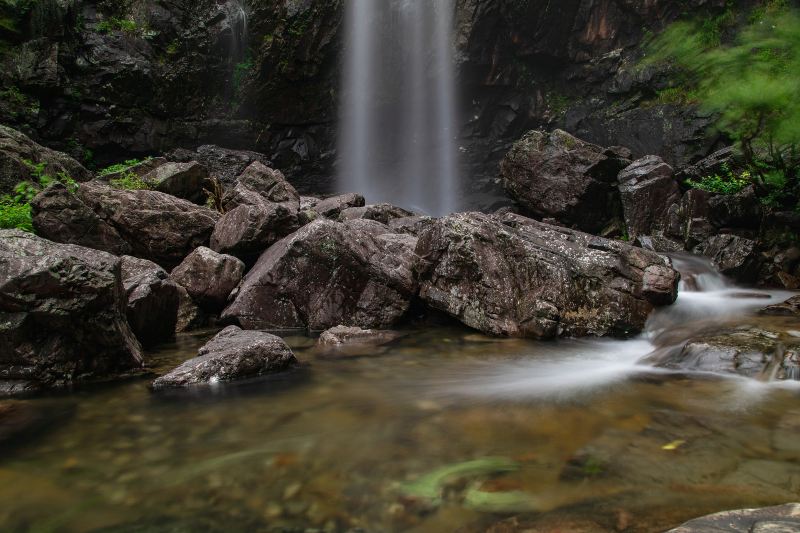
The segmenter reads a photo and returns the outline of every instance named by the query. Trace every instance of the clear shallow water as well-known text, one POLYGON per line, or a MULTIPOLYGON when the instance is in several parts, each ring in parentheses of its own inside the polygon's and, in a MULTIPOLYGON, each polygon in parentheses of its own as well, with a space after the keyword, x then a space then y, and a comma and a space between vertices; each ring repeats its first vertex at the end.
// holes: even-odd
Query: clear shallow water
MULTIPOLYGON (((661 531, 695 516, 724 509, 797 501, 800 490, 800 389, 796 383, 761 383, 737 378, 666 373, 637 362, 653 348, 647 336, 629 341, 567 340, 549 343, 511 339, 491 339, 462 328, 440 328, 410 332, 396 343, 353 357, 330 357, 303 336, 287 338, 305 367, 287 374, 241 384, 153 395, 144 379, 25 402, 47 422, 42 429, 0 455, 0 531, 306 531, 481 531, 514 515, 520 528, 537 527, 536 531, 661 531), (457 472, 446 477, 442 467, 457 472)), ((190 356, 213 332, 186 336, 150 355, 155 371, 165 371, 190 356)), ((708 321, 714 314, 706 310, 698 321, 692 293, 685 293, 675 307, 652 319, 663 328, 708 321)), ((722 313, 715 320, 741 320, 768 302, 763 295, 725 297, 712 309, 738 308, 734 314, 722 313)))

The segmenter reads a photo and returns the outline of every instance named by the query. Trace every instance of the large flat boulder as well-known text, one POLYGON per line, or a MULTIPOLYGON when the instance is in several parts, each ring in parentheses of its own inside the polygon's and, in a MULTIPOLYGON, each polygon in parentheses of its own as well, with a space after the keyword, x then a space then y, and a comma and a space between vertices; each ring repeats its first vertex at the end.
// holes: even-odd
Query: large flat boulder
POLYGON ((445 217, 421 232, 416 249, 419 261, 416 267, 420 284, 420 298, 431 307, 446 312, 471 327, 492 335, 545 338, 592 335, 627 336, 641 331, 650 312, 657 306, 673 302, 677 295, 678 273, 658 254, 615 241, 542 223, 513 214, 498 216, 476 213, 463 213, 445 217))
POLYGON ((201 384, 208 384, 245 379, 285 370, 297 364, 297 360, 291 350, 280 337, 261 331, 244 331, 235 326, 228 326, 200 349, 197 356, 185 362, 165 375, 155 380, 151 386, 155 389, 173 388, 201 384))
POLYGON ((222 320, 237 323, 246 329, 303 328, 321 330, 338 325, 372 328, 385 328, 399 320, 407 311, 416 286, 411 270, 416 239, 412 236, 389 233, 389 228, 375 221, 361 220, 344 223, 321 219, 314 221, 270 247, 259 259, 240 285, 236 299, 221 315, 222 320))
POLYGON ((196 161, 184 162, 186 163, 172 162, 166 162, 141 177, 152 189, 185 199, 197 204, 205 204, 208 195, 203 190, 210 187, 208 169, 196 161))
POLYGON ((158 265, 150 261, 129 256, 122 256, 122 279, 127 299, 127 316, 129 324, 140 342, 146 347, 172 338, 176 331, 180 298, 178 285, 170 279, 168 273, 158 265))
POLYGON ((195 248, 207 245, 219 216, 217 212, 162 192, 147 190, 119 190, 98 182, 92 182, 81 185, 76 193, 77 198, 92 210, 103 220, 112 226, 131 247, 131 255, 150 260, 167 269, 171 269, 178 264, 195 248))
POLYGON ((599 232, 621 211, 618 194, 615 184, 619 171, 631 162, 621 154, 583 141, 561 130, 548 133, 534 130, 528 133, 514 144, 500 165, 500 174, 506 193, 529 213, 539 218, 553 218, 562 223, 590 232, 599 232))
POLYGON ((15 390, 64 387, 76 383, 104 378, 142 368, 141 348, 126 320, 126 299, 121 276, 121 259, 105 252, 73 245, 58 244, 17 230, 1 230, 0 235, 0 381, 8 385, 0 388, 15 390))
POLYGON ((90 172, 74 159, 68 155, 42 146, 20 132, 6 126, 0 125, 0 195, 12 192, 15 186, 22 181, 30 180, 34 177, 34 173, 26 161, 36 164, 44 164, 43 173, 55 177, 63 173, 80 182, 89 180, 92 176, 90 172))
POLYGON ((299 209, 300 205, 300 195, 286 179, 280 171, 271 168, 258 161, 254 161, 237 177, 233 187, 226 191, 223 198, 224 209, 229 210, 241 205, 257 205, 264 202, 289 203, 299 209))

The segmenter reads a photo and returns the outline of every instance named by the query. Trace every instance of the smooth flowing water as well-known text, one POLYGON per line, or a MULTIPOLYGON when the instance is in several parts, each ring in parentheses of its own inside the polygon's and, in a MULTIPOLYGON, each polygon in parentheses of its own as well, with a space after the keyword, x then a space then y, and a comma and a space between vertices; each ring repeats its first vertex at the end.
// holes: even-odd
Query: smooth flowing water
POLYGON ((339 158, 339 187, 342 192, 361 192, 371 202, 387 202, 434 215, 450 214, 458 209, 458 181, 456 135, 456 97, 451 34, 453 7, 452 0, 347 0, 346 5, 346 36, 344 74, 342 80, 342 113, 339 158))
MULTIPOLYGON (((697 273, 688 275, 677 304, 653 316, 648 334, 634 340, 565 340, 554 342, 489 338, 459 327, 412 328, 394 343, 364 350, 324 352, 307 337, 286 337, 304 366, 296 371, 251 382, 154 394, 145 378, 47 398, 0 403, 0 531, 357 531, 478 532, 504 520, 505 532, 532 528, 536 531, 662 531, 694 516, 725 509, 796 501, 800 485, 800 389, 795 382, 766 382, 714 375, 666 372, 642 363, 659 331, 692 325, 696 320, 725 322, 755 319, 755 310, 787 295, 760 291, 738 294, 702 265, 697 273), (2 409, 34 423, 31 429, 9 442, 2 409)), ((148 356, 156 372, 164 371, 191 356, 213 331, 184 336, 148 356)))

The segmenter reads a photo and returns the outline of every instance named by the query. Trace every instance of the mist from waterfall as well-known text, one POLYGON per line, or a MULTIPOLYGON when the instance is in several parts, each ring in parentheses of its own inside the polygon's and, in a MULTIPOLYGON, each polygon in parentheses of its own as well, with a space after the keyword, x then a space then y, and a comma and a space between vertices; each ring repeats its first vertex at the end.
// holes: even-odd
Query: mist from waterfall
POLYGON ((458 209, 458 171, 456 137, 456 103, 452 46, 452 23, 454 6, 452 0, 348 0, 346 7, 346 34, 341 125, 339 149, 339 190, 364 194, 369 203, 388 202, 432 215, 447 214, 458 209))
POLYGON ((248 24, 248 15, 243 0, 232 0, 224 6, 226 10, 231 32, 229 50, 230 61, 233 65, 240 61, 246 56, 247 50, 248 24))

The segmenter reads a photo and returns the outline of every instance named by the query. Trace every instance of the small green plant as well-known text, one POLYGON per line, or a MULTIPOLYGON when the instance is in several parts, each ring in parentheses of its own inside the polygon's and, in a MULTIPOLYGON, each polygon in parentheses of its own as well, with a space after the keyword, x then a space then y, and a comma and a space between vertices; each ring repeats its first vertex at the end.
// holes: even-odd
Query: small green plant
POLYGON ((249 58, 235 65, 233 73, 233 85, 237 93, 240 91, 245 81, 250 75, 254 66, 252 59, 249 58))
POLYGON ((129 190, 141 190, 150 189, 150 185, 139 176, 133 172, 128 171, 123 173, 121 177, 110 181, 111 186, 118 189, 129 190))
POLYGON ((17 105, 25 105, 27 101, 26 96, 15 86, 11 86, 4 90, 0 91, 0 98, 1 98, 10 103, 17 105))
POLYGON ((0 197, 0 229, 18 229, 29 232, 33 232, 31 209, 29 202, 21 203, 17 201, 9 195, 4 195, 0 197))
POLYGON ((113 31, 120 31, 131 34, 135 34, 140 33, 140 28, 135 20, 116 17, 111 17, 97 23, 96 30, 101 33, 110 33, 113 31))
POLYGON ((752 175, 750 171, 746 170, 738 174, 734 173, 727 165, 723 165, 722 173, 706 176, 697 181, 689 179, 685 183, 689 187, 714 193, 725 194, 734 194, 739 192, 752 183, 752 175))
POLYGON ((134 159, 130 159, 123 162, 114 164, 100 170, 98 173, 99 176, 106 176, 108 175, 126 171, 131 167, 139 164, 150 159, 149 157, 144 160, 134 159))

